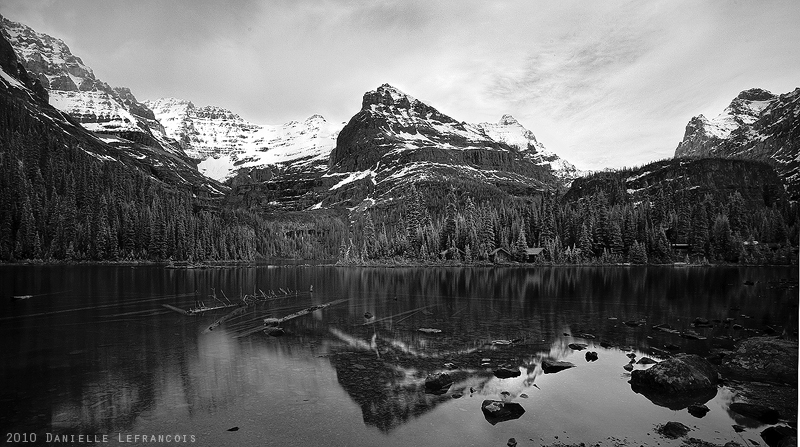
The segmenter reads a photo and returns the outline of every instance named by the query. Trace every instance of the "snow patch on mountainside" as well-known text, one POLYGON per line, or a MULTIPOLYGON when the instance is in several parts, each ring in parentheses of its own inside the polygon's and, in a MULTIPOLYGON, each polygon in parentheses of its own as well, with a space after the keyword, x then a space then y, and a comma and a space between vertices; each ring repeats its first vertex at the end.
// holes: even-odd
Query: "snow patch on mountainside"
POLYGON ((723 139, 728 138, 733 131, 741 127, 753 124, 764 109, 775 101, 773 100, 763 101, 748 101, 742 102, 740 107, 736 108, 729 106, 718 116, 710 120, 701 115, 702 119, 705 119, 705 129, 708 134, 716 138, 723 139))
POLYGON ((27 89, 20 81, 13 77, 8 74, 0 66, 0 78, 9 86, 21 89, 27 89))
POLYGON ((95 91, 73 91, 51 90, 49 96, 50 105, 68 114, 77 120, 86 129, 94 132, 107 131, 125 131, 142 132, 142 129, 137 126, 137 122, 133 115, 105 92, 95 91))

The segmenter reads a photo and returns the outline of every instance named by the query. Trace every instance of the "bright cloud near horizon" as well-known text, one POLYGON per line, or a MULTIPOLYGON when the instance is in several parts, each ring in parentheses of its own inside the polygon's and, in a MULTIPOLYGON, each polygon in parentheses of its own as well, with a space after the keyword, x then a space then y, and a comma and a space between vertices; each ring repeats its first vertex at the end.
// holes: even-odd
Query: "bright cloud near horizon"
POLYGON ((717 116, 740 91, 758 86, 780 95, 800 87, 800 3, 796 0, 741 1, 737 0, 572 1, 382 0, 362 2, 350 0, 293 0, 219 2, 215 0, 110 1, 2 0, 0 15, 62 40, 104 81, 114 86, 128 86, 140 101, 170 96, 190 100, 197 105, 222 106, 257 124, 277 124, 318 114, 333 122, 345 122, 360 109, 362 94, 387 82, 458 120, 470 122, 496 122, 504 114, 512 114, 548 148, 580 168, 593 170, 637 165, 672 156, 690 118, 696 115, 717 116))

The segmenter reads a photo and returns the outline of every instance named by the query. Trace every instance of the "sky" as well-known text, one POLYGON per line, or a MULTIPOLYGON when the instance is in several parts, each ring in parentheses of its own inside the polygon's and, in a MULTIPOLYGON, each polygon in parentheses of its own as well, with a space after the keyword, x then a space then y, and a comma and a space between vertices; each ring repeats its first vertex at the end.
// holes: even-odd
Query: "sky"
POLYGON ((419 0, 242 0, 227 2, 212 0, 0 0, 0 15, 62 40, 100 79, 114 86, 128 86, 140 101, 169 96, 188 100, 199 106, 222 106, 257 124, 279 124, 320 114, 331 122, 346 122, 360 110, 362 94, 386 82, 463 122, 497 122, 503 114, 511 114, 553 152, 584 170, 637 166, 672 156, 690 118, 701 113, 710 118, 719 114, 740 91, 759 86, 780 95, 800 87, 800 0, 651 0, 647 1, 419 0))

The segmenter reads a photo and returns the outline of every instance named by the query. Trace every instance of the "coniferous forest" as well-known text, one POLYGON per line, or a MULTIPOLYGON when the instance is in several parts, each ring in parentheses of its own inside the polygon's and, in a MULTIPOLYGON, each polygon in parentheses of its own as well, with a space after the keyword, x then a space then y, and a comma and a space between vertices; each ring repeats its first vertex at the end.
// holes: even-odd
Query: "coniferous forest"
POLYGON ((770 207, 748 205, 740 193, 736 191, 719 200, 709 193, 699 198, 690 196, 688 187, 679 185, 675 188, 665 188, 637 203, 612 202, 604 191, 597 191, 572 202, 553 191, 528 200, 515 199, 474 202, 468 192, 451 189, 445 198, 425 200, 432 197, 412 187, 409 198, 401 209, 366 212, 356 218, 348 239, 340 247, 340 260, 345 263, 361 263, 369 260, 390 258, 432 262, 442 260, 469 262, 489 261, 494 250, 502 247, 515 261, 566 264, 611 263, 658 264, 680 262, 703 263, 781 264, 797 263, 798 225, 798 205, 786 200, 775 201, 770 207), (539 247, 544 249, 534 260, 526 256, 526 248, 539 247))
POLYGON ((39 260, 68 261, 173 260, 177 261, 252 260, 263 258, 290 258, 321 259, 335 257, 341 239, 346 230, 340 219, 332 219, 323 213, 284 217, 279 221, 244 210, 226 209, 210 198, 201 198, 186 188, 178 188, 154 178, 146 172, 121 163, 102 159, 83 149, 86 142, 62 132, 31 115, 18 99, 2 97, 0 101, 0 163, 2 170, 0 181, 0 258, 4 261, 39 260))

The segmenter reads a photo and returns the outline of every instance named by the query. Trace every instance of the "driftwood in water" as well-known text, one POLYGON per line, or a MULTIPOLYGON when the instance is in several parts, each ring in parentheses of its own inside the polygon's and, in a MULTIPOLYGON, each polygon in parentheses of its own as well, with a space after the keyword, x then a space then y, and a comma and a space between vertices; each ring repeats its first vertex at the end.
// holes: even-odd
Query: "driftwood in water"
POLYGON ((274 326, 283 322, 305 315, 309 314, 317 310, 320 310, 328 307, 332 305, 341 303, 347 301, 347 299, 338 299, 340 300, 335 300, 328 303, 317 305, 312 306, 281 318, 268 318, 264 319, 265 325, 270 326, 274 326))
POLYGON ((193 315, 200 314, 205 312, 223 309, 241 306, 238 304, 230 303, 232 304, 227 304, 214 306, 210 307, 206 306, 202 306, 188 309, 186 312, 189 315, 193 315))
POLYGON ((29 299, 34 297, 52 295, 60 294, 65 293, 70 291, 71 289, 69 290, 62 291, 56 292, 44 293, 36 294, 14 295, 12 296, 12 300, 24 300, 29 299))
POLYGON ((207 328, 205 329, 203 333, 208 333, 212 331, 223 323, 229 319, 237 316, 242 314, 247 311, 245 307, 240 307, 220 318, 213 323, 207 328))
POLYGON ((162 306, 166 308, 177 312, 186 315, 198 315, 206 312, 234 307, 239 307, 240 304, 231 303, 233 304, 229 304, 214 306, 213 307, 203 306, 197 307, 186 310, 167 304, 162 304, 162 306))
POLYGON ((194 315, 192 314, 191 314, 187 311, 171 305, 167 304, 162 304, 162 306, 166 308, 182 314, 185 315, 194 315))

